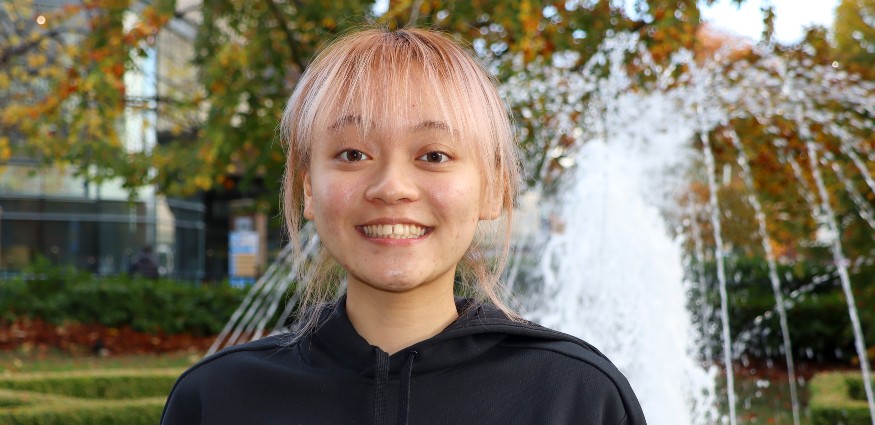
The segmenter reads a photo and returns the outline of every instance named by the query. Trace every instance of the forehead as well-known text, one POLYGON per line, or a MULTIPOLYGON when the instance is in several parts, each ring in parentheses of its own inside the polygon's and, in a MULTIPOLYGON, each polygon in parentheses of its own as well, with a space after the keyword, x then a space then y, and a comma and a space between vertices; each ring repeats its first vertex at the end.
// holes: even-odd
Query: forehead
POLYGON ((345 81, 334 86, 335 93, 325 93, 322 103, 315 108, 317 112, 313 123, 315 132, 325 135, 356 129, 361 132, 381 131, 442 132, 468 140, 472 139, 475 132, 469 125, 476 120, 468 116, 471 111, 461 106, 459 101, 463 88, 449 82, 429 78, 420 72, 401 76, 383 75, 380 80, 345 81))

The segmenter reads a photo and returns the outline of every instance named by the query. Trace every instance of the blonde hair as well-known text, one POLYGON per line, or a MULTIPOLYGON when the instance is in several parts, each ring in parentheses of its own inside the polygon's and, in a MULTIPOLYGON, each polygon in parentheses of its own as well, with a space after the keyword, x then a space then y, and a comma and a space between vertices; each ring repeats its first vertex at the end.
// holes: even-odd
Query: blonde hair
MULTIPOLYGON (((482 228, 459 263, 456 277, 464 292, 481 302, 490 301, 512 318, 519 318, 504 302, 505 292, 499 281, 508 257, 513 206, 520 179, 519 161, 510 117, 496 89, 496 82, 476 60, 451 38, 436 31, 414 28, 396 30, 374 29, 360 30, 344 35, 322 49, 301 77, 284 110, 281 123, 281 135, 287 154, 282 199, 285 220, 291 243, 295 244, 298 256, 303 203, 303 171, 309 168, 311 148, 318 129, 324 129, 339 116, 354 114, 364 122, 377 122, 396 119, 405 115, 405 108, 411 96, 430 96, 435 99, 447 123, 459 132, 459 137, 469 142, 483 172, 488 197, 501 203, 503 242, 498 255, 489 255, 482 228)), ((318 307, 334 299, 343 272, 322 247, 320 253, 299 281, 304 287, 299 299, 298 316, 301 335, 318 325, 318 307)))

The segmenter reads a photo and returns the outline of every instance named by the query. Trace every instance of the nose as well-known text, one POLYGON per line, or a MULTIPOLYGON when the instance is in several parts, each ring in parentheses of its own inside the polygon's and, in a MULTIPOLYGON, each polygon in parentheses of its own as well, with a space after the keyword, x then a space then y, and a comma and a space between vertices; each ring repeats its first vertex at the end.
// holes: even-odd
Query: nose
POLYGON ((415 179, 415 170, 402 159, 387 159, 376 166, 372 175, 368 177, 370 180, 367 185, 365 196, 368 201, 381 201, 388 204, 413 201, 418 199, 418 188, 415 179))

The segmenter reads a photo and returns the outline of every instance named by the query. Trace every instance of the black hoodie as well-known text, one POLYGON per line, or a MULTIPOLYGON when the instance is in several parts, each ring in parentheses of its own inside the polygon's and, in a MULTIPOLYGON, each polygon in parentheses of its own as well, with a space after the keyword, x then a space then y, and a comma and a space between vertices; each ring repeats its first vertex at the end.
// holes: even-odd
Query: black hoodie
POLYGON ((288 334, 270 337, 226 349, 206 358, 181 375, 170 394, 161 421, 163 425, 192 424, 372 424, 376 425, 475 424, 522 424, 645 425, 642 410, 626 379, 604 355, 583 340, 527 322, 511 321, 495 307, 462 300, 456 302, 461 316, 438 335, 390 355, 358 336, 347 316, 343 298, 325 312, 325 322, 314 332, 292 343, 288 334))

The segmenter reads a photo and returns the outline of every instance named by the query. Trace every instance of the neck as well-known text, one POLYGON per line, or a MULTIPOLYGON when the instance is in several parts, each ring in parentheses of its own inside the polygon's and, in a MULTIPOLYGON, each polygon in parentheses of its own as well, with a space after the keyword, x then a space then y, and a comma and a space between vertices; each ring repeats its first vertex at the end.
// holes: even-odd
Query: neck
POLYGON ((360 282, 348 281, 346 307, 348 317, 354 328, 369 344, 374 345, 391 355, 404 348, 438 334, 458 317, 451 285, 446 289, 441 285, 426 285, 407 292, 390 292, 376 289, 360 282))

